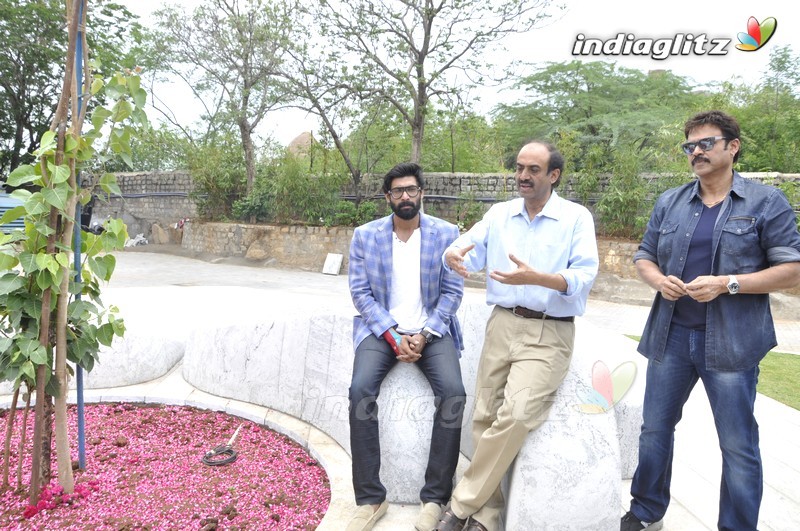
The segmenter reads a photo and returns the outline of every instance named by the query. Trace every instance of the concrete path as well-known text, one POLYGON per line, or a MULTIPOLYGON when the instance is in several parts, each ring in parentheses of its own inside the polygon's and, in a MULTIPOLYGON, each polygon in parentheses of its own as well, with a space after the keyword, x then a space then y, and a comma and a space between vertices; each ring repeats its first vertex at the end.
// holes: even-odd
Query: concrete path
MULTIPOLYGON (((191 329, 209 323, 290 312, 319 313, 354 312, 348 291, 346 274, 334 276, 317 273, 246 266, 244 260, 230 259, 202 260, 154 252, 151 248, 127 250, 117 255, 118 264, 112 282, 104 291, 104 301, 118 305, 129 327, 168 327, 178 335, 191 334, 191 329)), ((716 523, 721 460, 710 410, 702 386, 698 386, 689 401, 677 430, 672 489, 673 500, 665 520, 665 530, 716 529, 716 523)), ((264 420, 279 431, 308 436, 310 450, 320 456, 332 481, 332 505, 324 529, 343 529, 352 506, 349 459, 342 449, 319 432, 291 417, 241 404, 195 390, 182 379, 179 370, 173 370, 168 376, 137 386, 87 391, 87 400, 129 400, 160 401, 218 408, 264 420)), ((759 394, 756 405, 761 431, 761 443, 765 469, 765 490, 759 529, 781 531, 800 528, 800 436, 800 412, 759 394)), ((621 304, 593 298, 582 320, 623 334, 640 335, 648 312, 647 306, 621 304)), ((412 529, 419 506, 392 505, 375 530, 412 529)), ((800 321, 781 320, 777 322, 779 351, 800 353, 800 321)), ((465 299, 474 302, 483 301, 484 293, 480 288, 466 288, 465 299)), ((620 507, 620 515, 627 509, 629 481, 620 485, 624 507, 620 507)), ((8 407, 8 397, 0 397, 0 407, 8 407)))

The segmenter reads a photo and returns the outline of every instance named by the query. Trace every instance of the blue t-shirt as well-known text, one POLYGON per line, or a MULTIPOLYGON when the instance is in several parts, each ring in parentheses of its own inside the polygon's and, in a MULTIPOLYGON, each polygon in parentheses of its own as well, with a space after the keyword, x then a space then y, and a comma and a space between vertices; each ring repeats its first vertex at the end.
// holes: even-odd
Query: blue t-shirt
MULTIPOLYGON (((721 203, 709 208, 704 205, 700 219, 692 237, 687 254, 686 263, 682 277, 683 282, 687 284, 700 276, 711 274, 712 254, 712 238, 715 222, 718 216, 721 203)), ((706 317, 707 303, 701 303, 686 295, 676 301, 672 321, 679 325, 696 330, 706 330, 706 317)))

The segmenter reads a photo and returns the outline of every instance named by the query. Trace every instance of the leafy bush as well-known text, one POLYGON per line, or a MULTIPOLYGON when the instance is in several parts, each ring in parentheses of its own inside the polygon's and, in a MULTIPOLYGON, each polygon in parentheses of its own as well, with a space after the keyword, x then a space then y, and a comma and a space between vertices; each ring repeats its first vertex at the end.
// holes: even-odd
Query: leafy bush
POLYGON ((363 201, 357 205, 352 202, 343 200, 338 203, 333 221, 335 225, 344 226, 358 226, 373 220, 377 212, 377 206, 375 202, 371 201, 363 201))
POLYGON ((640 176, 642 154, 631 149, 618 150, 614 156, 612 175, 608 185, 597 204, 597 212, 601 231, 609 236, 637 239, 643 234, 652 206, 649 196, 648 186, 646 180, 640 176))
POLYGON ((473 192, 459 194, 456 206, 456 223, 461 231, 468 230, 483 217, 487 209, 485 204, 477 200, 473 192))
POLYGON ((211 143, 200 145, 188 153, 188 164, 195 186, 191 196, 197 206, 199 215, 206 220, 225 220, 231 217, 233 204, 246 195, 246 173, 243 153, 239 141, 230 134, 211 143))

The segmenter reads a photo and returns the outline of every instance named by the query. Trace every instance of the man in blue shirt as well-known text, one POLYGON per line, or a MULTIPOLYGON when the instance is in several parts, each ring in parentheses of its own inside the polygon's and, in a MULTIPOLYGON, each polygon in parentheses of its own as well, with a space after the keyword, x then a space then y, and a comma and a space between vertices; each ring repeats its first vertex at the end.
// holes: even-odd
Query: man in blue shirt
POLYGON ((539 427, 546 418, 554 395, 567 373, 574 345, 575 316, 582 315, 599 263, 593 220, 589 211, 582 206, 560 198, 554 189, 561 180, 564 159, 552 144, 537 141, 526 144, 518 154, 515 177, 521 198, 494 205, 476 225, 452 244, 443 257, 446 265, 463 276, 487 268, 487 303, 496 305, 488 322, 478 370, 473 426, 475 449, 471 462, 457 486, 436 530, 447 531, 466 529, 474 531, 497 530, 504 505, 500 482, 521 448, 529 432, 539 427))
POLYGON ((792 287, 800 283, 800 239, 793 210, 780 190, 744 179, 732 169, 741 151, 740 129, 736 119, 717 110, 694 115, 685 125, 686 142, 682 146, 697 180, 664 192, 657 201, 634 260, 640 277, 657 292, 638 350, 648 358, 642 429, 639 442, 639 462, 631 486, 631 510, 621 519, 621 531, 659 530, 669 502, 675 427, 681 417, 683 406, 699 378, 703 382, 713 412, 723 459, 718 526, 720 530, 756 530, 763 486, 758 431, 754 410, 759 361, 777 344, 767 293, 792 287))

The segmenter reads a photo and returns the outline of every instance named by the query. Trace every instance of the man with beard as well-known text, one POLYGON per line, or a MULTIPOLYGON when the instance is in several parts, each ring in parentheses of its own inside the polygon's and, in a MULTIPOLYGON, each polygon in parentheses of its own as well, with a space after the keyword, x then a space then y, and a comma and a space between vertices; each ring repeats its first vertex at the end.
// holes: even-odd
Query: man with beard
POLYGON ((377 399, 382 381, 396 362, 414 363, 428 379, 435 397, 435 409, 431 443, 424 485, 420 493, 422 508, 414 527, 419 531, 431 531, 438 520, 442 505, 449 499, 458 458, 463 410, 466 397, 461 377, 459 358, 462 345, 460 326, 455 315, 463 295, 463 280, 456 274, 446 271, 441 262, 442 253, 459 234, 455 225, 420 212, 424 191, 422 169, 415 163, 401 163, 390 170, 384 178, 383 191, 393 214, 356 228, 351 244, 349 259, 349 284, 353 302, 360 315, 354 318, 354 340, 355 356, 349 396, 349 418, 354 491, 358 508, 346 531, 369 530, 387 510, 386 491, 379 478, 380 456, 377 399))
POLYGON ((686 122, 683 150, 697 179, 662 194, 657 201, 634 259, 639 277, 657 291, 638 349, 648 360, 638 465, 632 481, 630 511, 621 519, 621 531, 659 530, 669 502, 675 428, 682 415, 682 409, 698 379, 702 381, 711 406, 722 452, 722 472, 718 524, 719 530, 756 530, 763 487, 758 427, 753 413, 760 360, 777 344, 768 292, 790 288, 800 282, 800 239, 793 210, 781 190, 745 179, 732 169, 741 152, 740 127, 734 118, 718 110, 697 114, 686 122))
POLYGON ((551 143, 535 141, 524 145, 517 156, 515 178, 521 198, 494 205, 477 224, 453 243, 442 259, 448 267, 462 275, 487 268, 486 301, 495 306, 488 322, 477 375, 473 424, 474 455, 436 529, 444 531, 470 530, 475 531, 498 530, 504 502, 499 484, 531 431, 539 427, 546 419, 556 391, 567 374, 574 345, 575 316, 582 315, 599 265, 593 219, 587 208, 558 197, 555 189, 562 177, 564 158, 551 143))

